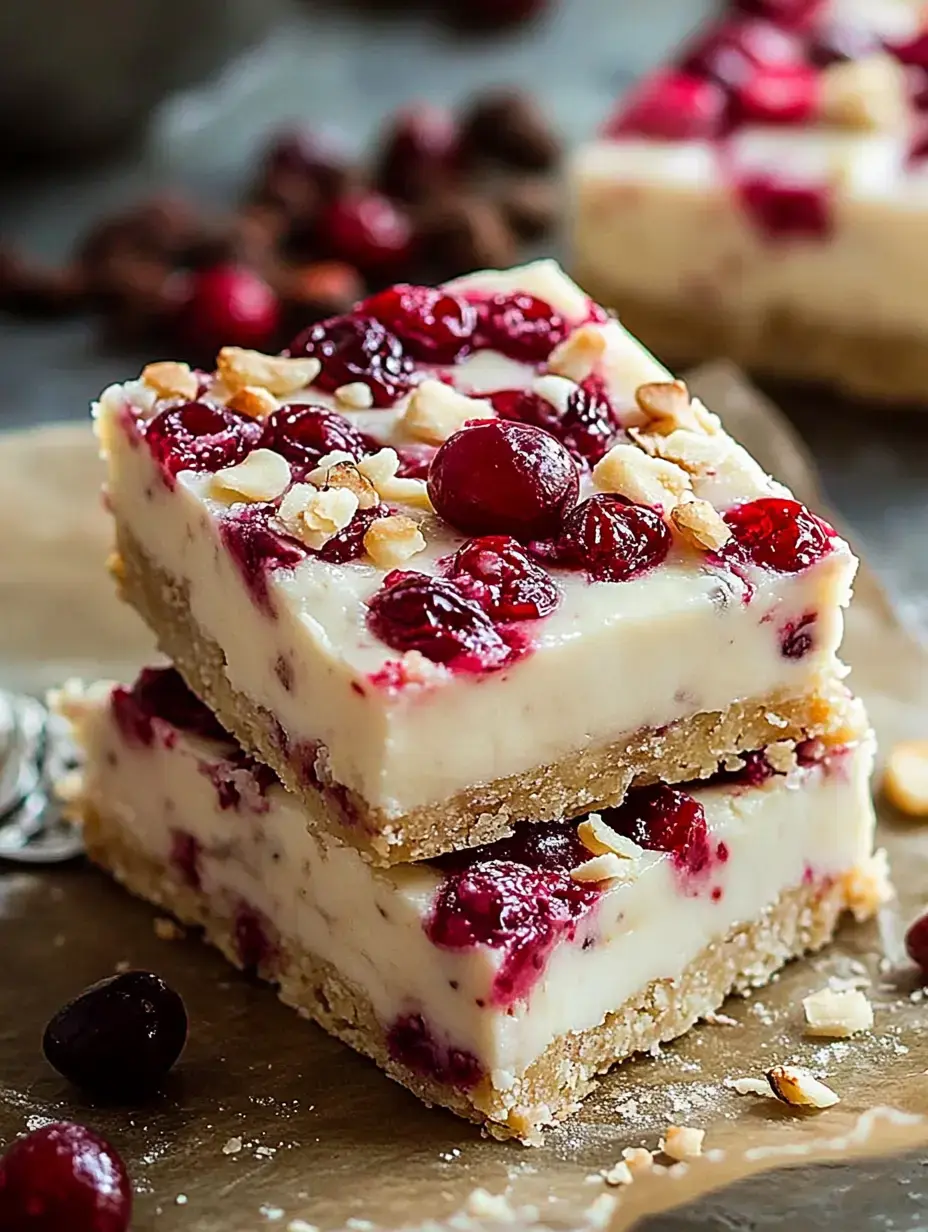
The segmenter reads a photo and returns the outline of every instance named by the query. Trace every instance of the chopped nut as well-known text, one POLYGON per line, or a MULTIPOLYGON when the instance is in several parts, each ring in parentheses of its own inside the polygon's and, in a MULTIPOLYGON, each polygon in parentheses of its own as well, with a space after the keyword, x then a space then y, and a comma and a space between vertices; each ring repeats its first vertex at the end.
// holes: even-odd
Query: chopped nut
POLYGON ((873 1009, 865 994, 860 989, 836 990, 826 987, 804 998, 802 1002, 807 1024, 806 1035, 834 1038, 846 1038, 858 1032, 871 1029, 873 1025, 873 1009))
POLYGON ((317 486, 325 486, 329 470, 341 463, 348 463, 356 465, 356 460, 353 455, 343 450, 334 450, 322 456, 313 470, 307 474, 306 479, 317 486))
POLYGON ((359 410, 370 409, 373 405, 373 395, 369 386, 363 382, 352 382, 336 388, 334 396, 337 402, 345 408, 359 410))
POLYGON ((726 464, 730 465, 737 448, 732 440, 723 433, 706 435, 685 429, 677 429, 665 435, 652 433, 650 429, 632 426, 628 431, 629 436, 648 454, 674 463, 692 475, 708 476, 718 473, 726 464))
POLYGON ((755 1094, 770 1098, 774 1095, 768 1081, 750 1076, 744 1076, 732 1079, 726 1079, 725 1084, 740 1095, 755 1094))
POLYGON ((778 741, 767 746, 763 752, 767 762, 774 771, 785 774, 796 768, 797 762, 795 744, 790 741, 778 741))
POLYGON ((257 351, 225 346, 219 353, 217 360, 217 372, 224 385, 232 392, 247 386, 260 387, 279 397, 294 393, 311 384, 321 372, 321 362, 314 358, 296 358, 268 355, 257 351))
POLYGON ((659 1143, 659 1149, 670 1158, 676 1161, 682 1161, 702 1155, 702 1145, 705 1135, 705 1131, 691 1127, 680 1127, 672 1125, 667 1130, 665 1136, 659 1143))
POLYGON ((623 859, 614 853, 608 853, 595 856, 571 870, 571 879, 581 883, 596 883, 615 880, 628 880, 634 875, 634 867, 628 859, 623 859))
POLYGON ((411 436, 426 443, 440 445, 469 421, 494 417, 495 413, 489 402, 465 396, 443 382, 435 380, 424 380, 412 393, 402 419, 402 425, 411 436))
POLYGON ((899 810, 910 817, 919 818, 928 817, 928 739, 914 739, 898 743, 890 751, 883 779, 883 789, 888 800, 899 810))
POLYGON ((141 376, 142 382, 157 393, 161 397, 169 398, 176 397, 190 400, 196 397, 199 386, 198 379, 187 364, 173 361, 159 361, 147 365, 143 370, 141 376))
POLYGON ((336 534, 350 523, 358 508, 358 497, 349 490, 336 488, 320 490, 309 484, 295 484, 284 498, 278 511, 278 519, 288 532, 314 550, 319 550, 336 534))
POLYGON ((635 445, 617 444, 608 451, 593 469, 593 480, 598 490, 619 494, 636 503, 664 510, 673 509, 685 495, 691 493, 691 481, 683 469, 662 459, 650 457, 635 445))
POLYGON ((280 403, 269 391, 259 386, 245 386, 236 390, 228 400, 226 404, 230 409, 254 419, 264 419, 279 409, 280 403))
POLYGON ((373 521, 364 536, 364 547, 374 564, 383 569, 397 568, 411 557, 424 549, 426 542, 416 522, 404 515, 390 515, 373 521))
POLYGON ((358 468, 376 487, 382 499, 431 511, 432 507, 428 494, 426 481, 417 479, 406 479, 395 477, 399 466, 399 459, 396 451, 390 448, 382 448, 377 453, 365 456, 358 463, 358 468))
POLYGON ((787 1065, 778 1065, 767 1071, 766 1076, 771 1089, 780 1101, 792 1106, 823 1109, 839 1103, 839 1096, 830 1088, 804 1069, 787 1065))
POLYGON ((551 352, 548 361, 548 372, 579 382, 594 373, 605 355, 609 344, 608 336, 601 325, 587 324, 575 330, 551 352))
POLYGON ((566 413, 570 399, 577 389, 576 383, 562 376, 548 374, 536 378, 532 385, 532 391, 553 406, 558 412, 561 417, 566 413))
POLYGON ((680 536, 689 546, 699 551, 718 551, 731 539, 732 533, 722 517, 709 502, 697 499, 680 503, 673 508, 670 514, 670 520, 680 536))
MULTIPOLYGON (((322 471, 322 485, 328 488, 341 488, 353 492, 358 499, 358 507, 362 509, 374 508, 381 502, 376 488, 366 476, 362 474, 354 462, 339 462, 322 471)), ((314 477, 319 474, 321 468, 317 468, 309 477, 314 482, 319 482, 314 477)))
POLYGON ((654 1162, 652 1152, 643 1147, 623 1148, 622 1156, 633 1176, 649 1171, 653 1168, 654 1162))
POLYGON ((257 448, 240 463, 216 472, 210 479, 209 494, 218 500, 259 502, 274 500, 286 490, 291 480, 290 466, 283 456, 270 449, 257 448))
POLYGON ((616 1162, 610 1169, 601 1171, 601 1175, 606 1184, 612 1186, 622 1186, 633 1183, 634 1178, 632 1172, 627 1162, 625 1160, 616 1162))
POLYGON ((739 1027, 740 1023, 734 1018, 723 1013, 710 1011, 703 1016, 703 1021, 709 1025, 729 1027, 739 1027))
POLYGON ((907 76, 905 67, 892 55, 880 52, 863 58, 830 64, 822 71, 820 104, 822 117, 827 123, 855 130, 884 131, 901 131, 909 113, 907 76))
POLYGON ((185 931, 175 920, 165 917, 156 917, 153 923, 154 932, 158 939, 165 941, 176 941, 184 939, 185 935, 185 931))
POLYGON ((678 430, 685 430, 690 433, 714 434, 720 431, 720 421, 704 407, 698 399, 691 399, 686 386, 683 381, 676 380, 665 382, 653 382, 639 385, 634 393, 638 407, 644 416, 647 432, 659 435, 667 435, 678 430))
POLYGON ((590 814, 588 818, 578 825, 577 834, 584 846, 595 855, 603 855, 611 853, 626 859, 637 859, 642 855, 643 849, 629 838, 620 834, 602 820, 599 814, 590 814))
POLYGON ((243 1144, 241 1137, 232 1137, 227 1140, 222 1149, 223 1155, 231 1155, 239 1153, 242 1150, 243 1144))
POLYGON ((862 921, 871 918, 880 907, 892 900, 894 891, 890 878, 887 855, 885 849, 878 849, 866 861, 850 870, 842 876, 842 887, 846 903, 857 921, 862 921))

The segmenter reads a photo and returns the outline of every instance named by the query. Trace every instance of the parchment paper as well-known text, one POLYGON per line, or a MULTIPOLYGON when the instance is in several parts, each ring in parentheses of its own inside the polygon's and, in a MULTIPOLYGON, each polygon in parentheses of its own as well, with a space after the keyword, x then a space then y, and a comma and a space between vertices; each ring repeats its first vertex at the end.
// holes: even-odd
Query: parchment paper
MULTIPOLYGON (((417 1225, 431 1221, 480 1222, 475 1188, 505 1195, 519 1225, 630 1227, 636 1219, 762 1169, 928 1144, 928 1013, 900 948, 903 924, 920 908, 928 886, 928 830, 896 820, 883 809, 882 833, 901 898, 872 926, 844 928, 836 944, 812 961, 794 964, 769 988, 725 1007, 737 1025, 702 1025, 658 1056, 633 1061, 609 1076, 577 1116, 535 1150, 490 1142, 448 1113, 428 1110, 371 1066, 278 1003, 271 990, 248 982, 194 937, 167 943, 153 934, 154 913, 89 868, 0 872, 0 1138, 5 1141, 48 1118, 77 1118, 105 1132, 124 1154, 137 1187, 135 1232, 248 1232, 301 1219, 324 1228, 417 1225), (123 962, 158 971, 183 993, 192 1020, 189 1045, 163 1096, 148 1106, 128 1110, 89 1106, 45 1065, 38 1042, 45 1022, 61 1001, 123 962), (800 999, 831 979, 859 980, 875 1005, 876 1029, 866 1036, 836 1043, 803 1039, 800 999), (808 1064, 840 1093, 841 1104, 821 1113, 797 1114, 769 1099, 736 1095, 723 1082, 789 1059, 808 1064), (705 1157, 612 1191, 599 1176, 629 1144, 653 1146, 669 1121, 706 1128, 705 1157)), ((109 530, 97 496, 99 473, 89 427, 60 427, 0 438, 0 682, 38 691, 72 673, 126 675, 152 652, 151 639, 131 612, 118 606, 103 570, 109 530)), ((883 744, 928 731, 928 656, 902 627, 865 566, 848 622, 846 652, 883 744)), ((726 367, 713 367, 690 382, 765 465, 819 507, 812 468, 781 418, 726 367)))

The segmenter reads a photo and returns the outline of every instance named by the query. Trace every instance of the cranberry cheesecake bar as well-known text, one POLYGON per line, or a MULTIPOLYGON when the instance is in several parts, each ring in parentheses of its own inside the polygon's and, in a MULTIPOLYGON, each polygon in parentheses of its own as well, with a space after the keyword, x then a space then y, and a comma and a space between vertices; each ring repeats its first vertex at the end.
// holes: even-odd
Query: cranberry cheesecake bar
POLYGON ((917 0, 733 0, 722 15, 687 42, 673 59, 634 87, 595 139, 580 148, 571 169, 571 264, 578 278, 660 354, 681 361, 722 354, 772 375, 824 381, 864 395, 924 403, 928 386, 928 317, 923 290, 928 274, 928 250, 923 240, 928 218, 928 5, 917 0))
POLYGON ((151 364, 138 380, 108 388, 95 410, 119 547, 113 565, 122 593, 145 618, 188 683, 248 751, 270 765, 314 820, 388 865, 501 839, 520 821, 545 821, 617 804, 632 783, 684 781, 711 774, 724 756, 781 740, 836 739, 854 718, 836 655, 856 562, 846 542, 764 473, 704 406, 549 261, 521 269, 476 274, 439 288, 397 286, 365 300, 350 314, 311 326, 279 357, 227 347, 210 374, 175 363, 151 364))
POLYGON ((634 787, 619 807, 578 819, 522 826, 514 837, 416 865, 375 868, 355 849, 309 826, 300 801, 228 737, 172 669, 145 669, 132 687, 69 688, 61 698, 86 755, 82 781, 70 794, 92 858, 138 894, 198 926, 232 961, 278 983, 282 999, 364 1054, 429 1103, 443 1104, 500 1136, 535 1141, 541 1128, 565 1117, 613 1063, 678 1035, 719 1006, 730 991, 762 985, 788 959, 825 944, 846 908, 863 919, 883 896, 880 861, 871 855, 873 820, 867 782, 873 751, 865 728, 841 744, 781 741, 731 760, 699 785, 634 787))

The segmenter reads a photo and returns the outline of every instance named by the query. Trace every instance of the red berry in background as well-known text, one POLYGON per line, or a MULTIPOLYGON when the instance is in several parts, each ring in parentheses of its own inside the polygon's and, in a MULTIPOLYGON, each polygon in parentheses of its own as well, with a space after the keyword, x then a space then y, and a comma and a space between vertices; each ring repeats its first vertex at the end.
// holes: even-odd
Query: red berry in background
POLYGON ((721 131, 727 104, 727 93, 717 82, 678 70, 668 70, 655 74, 641 83, 621 105, 616 115, 608 121, 603 130, 606 137, 638 136, 651 139, 677 141, 711 139, 721 131))
POLYGON ((908 956, 920 969, 923 977, 928 980, 928 911, 915 920, 909 927, 905 935, 905 945, 908 956))
POLYGON ((452 182, 458 172, 461 158, 459 128, 453 116, 447 108, 421 103, 405 109, 392 119, 381 139, 380 154, 375 174, 375 184, 385 195, 413 203, 452 182))
POLYGON ((820 96, 821 76, 816 68, 803 64, 785 64, 759 70, 749 80, 735 88, 731 97, 731 118, 734 122, 778 125, 801 124, 813 118, 818 111, 820 96))
POLYGON ((285 405, 266 418, 259 444, 263 447, 279 453, 294 467, 308 471, 315 468, 322 456, 337 450, 344 451, 359 459, 367 452, 366 440, 346 417, 336 412, 303 404, 285 405))
POLYGON ((194 356, 213 357, 222 346, 236 346, 251 349, 265 350, 272 346, 280 323, 281 307, 277 294, 256 272, 244 266, 228 264, 215 266, 194 272, 190 279, 188 298, 180 313, 178 325, 183 342, 194 356))
POLYGON ((795 500, 767 497, 743 504, 728 511, 724 517, 733 537, 721 554, 729 560, 745 560, 757 566, 784 573, 798 572, 815 563, 831 551, 836 537, 835 530, 795 500))
POLYGON ((531 364, 539 364, 545 361, 553 350, 567 335, 568 327, 563 317, 545 301, 523 292, 497 294, 477 305, 479 317, 477 346, 498 351, 512 359, 531 364))
POLYGON ((400 268, 410 258, 413 236, 411 223, 407 215, 383 195, 373 192, 357 192, 336 198, 321 211, 316 226, 316 241, 322 255, 349 263, 371 276, 385 275, 400 268))
POLYGON ((739 202, 753 224, 767 239, 774 241, 801 238, 827 238, 833 229, 834 215, 832 206, 833 190, 829 184, 803 183, 782 180, 773 175, 758 175, 740 180, 736 187, 739 202))
POLYGON ((477 310, 462 298, 438 288, 405 284, 398 284, 363 301, 357 310, 381 322, 400 340, 406 353, 415 360, 437 364, 451 364, 461 358, 471 343, 477 323, 477 310))
POLYGON ((370 317, 351 314, 332 318, 313 325, 304 331, 290 344, 287 353, 292 356, 316 357, 322 364, 322 370, 314 385, 326 392, 333 392, 343 385, 361 381, 371 389, 375 406, 388 407, 411 388, 412 361, 406 354, 399 339, 380 322, 370 317))
POLYGON ((512 657, 512 652, 488 617, 475 602, 467 598, 452 581, 411 572, 402 574, 374 594, 368 604, 367 624, 372 633, 387 645, 401 653, 416 650, 433 662, 447 664, 463 661, 467 667, 486 670, 502 666, 512 657))
MULTIPOLYGON (((837 21, 817 23, 815 30, 810 34, 807 46, 807 55, 810 62, 820 68, 835 63, 861 59, 869 55, 879 53, 884 50, 882 41, 874 30, 863 25, 837 21)), ((895 54, 899 54, 898 49, 894 49, 895 54)))
POLYGON ((45 1126, 14 1142, 0 1161, 0 1228, 7 1232, 127 1232, 131 1216, 132 1191, 125 1167, 118 1154, 103 1138, 84 1126, 62 1122, 45 1126))
POLYGON ((686 47, 680 67, 684 72, 714 81, 727 89, 746 83, 758 69, 803 61, 803 44, 794 34, 770 22, 759 19, 733 17, 686 47))
POLYGON ((259 182, 272 189, 282 178, 301 179, 316 189, 325 197, 331 197, 345 190, 350 180, 352 161, 343 141, 330 130, 317 130, 306 128, 294 128, 278 134, 267 148, 259 175, 259 182))
POLYGON ((427 489, 436 512, 457 529, 472 535, 503 534, 525 541, 557 534, 565 516, 577 500, 579 482, 576 464, 563 446, 551 434, 528 424, 497 421, 481 423, 457 432, 442 445, 431 465, 427 489))
POLYGON ((516 621, 539 619, 551 613, 558 604, 560 593, 552 577, 529 557, 519 543, 509 536, 484 536, 470 540, 455 553, 448 565, 448 576, 456 580, 493 620, 516 621))
POLYGON ((817 16, 821 14, 823 7, 823 0, 735 0, 735 9, 748 15, 759 17, 784 26, 789 29, 803 29, 817 16))
POLYGON ((555 557, 558 563, 585 571, 592 581, 622 582, 628 580, 659 564, 667 557, 672 541, 671 533, 659 514, 648 507, 631 504, 622 497, 609 494, 595 494, 577 506, 565 520, 562 534, 555 548, 555 557))
POLYGON ((256 445, 261 433, 261 425, 223 408, 215 408, 199 401, 161 411, 145 428, 145 439, 153 455, 167 473, 173 475, 184 470, 214 472, 240 462, 256 445))

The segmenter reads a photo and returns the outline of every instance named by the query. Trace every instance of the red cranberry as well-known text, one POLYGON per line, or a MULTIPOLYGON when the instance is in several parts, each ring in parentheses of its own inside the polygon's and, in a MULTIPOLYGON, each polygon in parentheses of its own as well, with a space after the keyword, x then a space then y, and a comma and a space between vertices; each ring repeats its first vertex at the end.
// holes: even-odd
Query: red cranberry
POLYGON ((579 483, 576 465, 564 447, 551 435, 531 425, 498 421, 483 422, 457 432, 441 446, 432 464, 428 482, 429 495, 438 515, 466 534, 508 534, 524 541, 557 533, 566 512, 572 508, 577 498, 579 483))
POLYGON ((451 581, 410 572, 400 575, 373 595, 368 604, 367 624, 372 633, 391 648, 402 653, 415 650, 434 662, 452 665, 463 670, 489 670, 506 665, 511 660, 513 652, 483 610, 451 581))
POLYGON ((384 507, 380 505, 367 509, 357 509, 350 523, 328 540, 323 547, 314 553, 318 558, 334 564, 343 564, 359 558, 364 554, 364 537, 372 522, 385 514, 384 507))
POLYGON ((560 440, 575 459, 584 464, 595 465, 610 447, 621 427, 611 402, 603 391, 579 385, 570 396, 563 414, 548 400, 528 390, 504 390, 489 395, 489 399, 500 418, 533 424, 549 432, 560 440))
POLYGON ((795 36, 770 22, 751 18, 733 18, 697 41, 685 55, 681 66, 685 72, 714 81, 727 89, 746 83, 759 68, 794 63, 802 59, 802 46, 795 36))
POLYGON ((220 531, 223 542, 237 567, 256 605, 271 618, 277 617, 268 586, 269 574, 280 569, 293 569, 305 559, 307 552, 303 547, 271 530, 269 522, 274 510, 272 506, 255 505, 241 509, 222 519, 220 531))
POLYGON ((95 1095, 132 1099, 156 1090, 183 1050, 187 1035, 187 1016, 182 998, 157 975, 143 971, 131 971, 98 981, 60 1009, 46 1027, 42 1046, 49 1063, 72 1083, 95 1095))
POLYGON ((399 339, 406 353, 415 360, 436 364, 453 364, 469 351, 477 322, 477 313, 473 306, 457 296, 436 288, 405 284, 399 284, 361 302, 358 311, 381 322, 399 339))
POLYGON ((253 270, 240 265, 218 265, 192 273, 189 297, 182 310, 179 323, 186 343, 196 356, 212 356, 222 347, 228 345, 262 350, 272 345, 280 322, 280 301, 272 288, 253 270))
POLYGON ((388 196, 414 202, 453 179, 459 167, 461 151, 458 126, 449 110, 434 105, 418 104, 402 111, 394 118, 382 139, 381 150, 375 179, 378 187, 388 196))
POLYGON ((721 130, 727 102, 726 92, 719 84, 703 77, 676 70, 667 70, 649 78, 634 90, 630 98, 624 101, 615 117, 607 123, 603 134, 608 137, 639 136, 654 140, 682 141, 714 138, 721 130))
POLYGON ((124 1164, 114 1148, 95 1132, 81 1125, 60 1122, 45 1126, 14 1142, 0 1161, 0 1228, 13 1232, 124 1232, 129 1228, 132 1204, 132 1189, 124 1164))
POLYGON ((437 450, 434 446, 426 445, 395 446, 399 461, 398 477, 409 478, 427 479, 430 467, 437 450))
POLYGON ((478 330, 480 346, 495 350, 515 360, 531 364, 539 364, 545 361, 553 349, 567 336, 568 328, 562 316, 546 302, 524 292, 510 294, 498 294, 478 304, 479 322, 478 330))
POLYGON ((905 935, 905 944, 908 955, 912 961, 919 967, 923 977, 928 981, 928 911, 910 925, 905 935))
POLYGON ((825 239, 831 232, 833 221, 831 188, 826 185, 797 183, 781 180, 772 175, 758 175, 741 180, 737 187, 739 199, 748 216, 762 234, 772 240, 803 238, 825 239))
POLYGON ((647 849, 671 852, 674 865, 681 871, 690 874, 701 873, 708 865, 711 857, 705 813, 701 804, 687 792, 659 784, 654 786, 631 790, 618 808, 606 810, 604 817, 612 827, 647 849))
POLYGON ((338 198, 324 209, 317 222, 317 241, 324 255, 344 261, 371 275, 399 269, 409 256, 412 243, 412 229, 409 219, 388 198, 372 192, 352 194, 338 198))
POLYGON ((822 9, 824 0, 736 0, 735 7, 740 12, 767 20, 786 27, 800 29, 806 26, 822 9))
POLYGON ((370 387, 375 406, 388 407, 411 388, 412 361, 405 353, 399 339, 377 320, 362 316, 340 316, 312 325, 295 339, 288 349, 290 355, 316 357, 322 362, 322 371, 314 384, 323 391, 331 392, 343 385, 360 381, 370 387))
POLYGON ((743 765, 734 770, 719 769, 706 781, 707 785, 728 785, 750 787, 759 787, 778 773, 768 761, 765 750, 756 750, 740 754, 743 765))
POLYGON ((394 1020, 387 1034, 387 1047, 392 1058, 419 1075, 459 1090, 472 1089, 484 1075, 478 1059, 468 1051, 442 1044, 434 1035, 420 1014, 409 1014, 394 1020))
POLYGON ((262 181, 271 188, 281 176, 303 178, 327 197, 344 190, 350 176, 350 159, 342 143, 329 131, 315 131, 304 128, 282 132, 276 136, 266 152, 261 174, 262 181))
POLYGON ((270 929, 264 918, 255 909, 241 902, 236 910, 234 919, 233 940, 237 959, 242 968, 249 972, 256 971, 274 955, 275 948, 270 938, 270 929))
POLYGON ((557 586, 547 571, 532 561, 518 542, 506 536, 490 536, 467 541, 451 559, 447 573, 462 586, 466 583, 468 593, 493 620, 516 621, 539 619, 551 613, 557 605, 560 597, 557 586))
POLYGON ((231 739, 211 710, 192 693, 180 673, 173 668, 143 668, 131 688, 117 687, 111 695, 111 707, 117 722, 126 737, 149 746, 153 739, 152 720, 161 719, 172 727, 212 740, 228 743, 231 739))
POLYGON ((737 506, 724 515, 734 538, 723 551, 723 555, 731 559, 744 559, 757 566, 785 573, 798 572, 817 562, 832 550, 836 533, 831 527, 796 501, 770 496, 737 506))
POLYGON ((294 467, 304 472, 314 469, 324 455, 337 450, 344 451, 359 460, 367 451, 365 439, 346 417, 336 412, 303 404, 292 404, 283 407, 269 416, 265 422, 260 441, 261 446, 281 454, 294 467))
POLYGON ((796 660, 801 659, 813 649, 814 643, 814 628, 818 615, 814 612, 808 612, 796 621, 788 622, 779 632, 781 654, 786 658, 796 660))
POLYGON ((759 70, 745 82, 734 89, 731 102, 732 118, 735 122, 779 125, 802 124, 814 117, 818 109, 820 90, 820 75, 815 68, 801 63, 778 65, 759 70))
POLYGON ((173 476, 182 471, 214 472, 240 462, 256 445, 261 429, 255 421, 241 417, 226 409, 213 407, 201 402, 194 402, 162 411, 145 427, 145 439, 153 455, 167 474, 173 476))
POLYGON ((910 41, 904 44, 898 44, 892 47, 892 52, 903 64, 917 67, 928 68, 928 32, 922 32, 910 41))
POLYGON ((182 883, 190 888, 197 890, 201 888, 200 860, 202 852, 202 847, 198 839, 185 831, 174 830, 171 836, 170 864, 177 873, 182 883))
POLYGON ((626 581, 661 563, 667 555, 672 541, 670 531, 658 513, 647 507, 631 504, 618 495, 596 494, 583 501, 567 518, 556 550, 558 562, 571 567, 584 569, 591 580, 615 582, 626 581))

